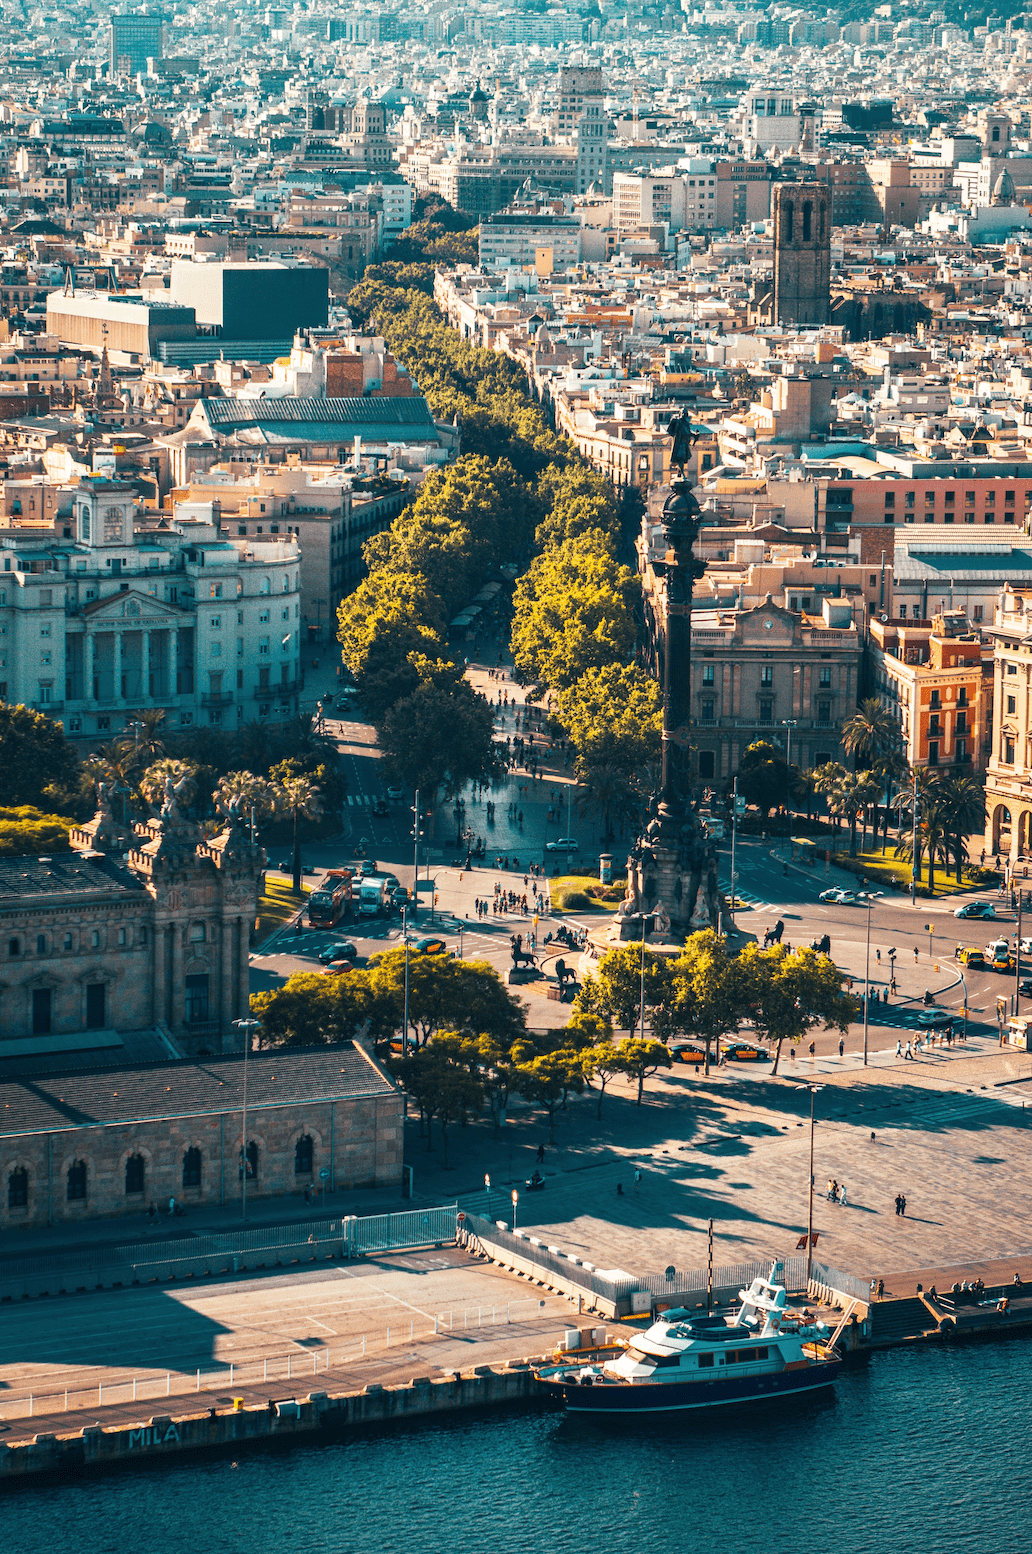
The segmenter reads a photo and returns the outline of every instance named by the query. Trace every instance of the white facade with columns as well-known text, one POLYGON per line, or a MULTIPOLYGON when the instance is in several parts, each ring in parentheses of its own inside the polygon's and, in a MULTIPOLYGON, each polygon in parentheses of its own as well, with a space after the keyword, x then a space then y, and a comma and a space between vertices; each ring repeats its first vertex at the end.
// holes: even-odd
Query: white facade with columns
POLYGON ((279 722, 298 712, 301 686, 300 554, 296 541, 226 540, 208 515, 177 515, 167 528, 138 528, 134 488, 116 480, 86 478, 77 488, 72 538, 58 540, 52 531, 11 530, 0 533, 0 700, 29 705, 61 721, 71 738, 97 742, 124 730, 144 708, 163 708, 170 732, 200 724, 233 729, 255 719, 279 722))

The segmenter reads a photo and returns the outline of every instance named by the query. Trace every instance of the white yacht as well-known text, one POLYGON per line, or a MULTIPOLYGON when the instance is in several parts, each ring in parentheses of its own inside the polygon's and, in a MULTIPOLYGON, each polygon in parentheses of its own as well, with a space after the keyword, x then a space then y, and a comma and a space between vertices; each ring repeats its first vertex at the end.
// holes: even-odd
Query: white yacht
POLYGON ((679 1308, 667 1311, 645 1331, 638 1334, 619 1357, 600 1364, 566 1364, 538 1369, 538 1379, 561 1391, 570 1411, 598 1413, 664 1413, 741 1403, 814 1391, 832 1384, 843 1363, 824 1322, 810 1322, 786 1306, 783 1265, 774 1262, 768 1278, 755 1278, 748 1290, 738 1292, 742 1303, 735 1316, 708 1315, 679 1308))

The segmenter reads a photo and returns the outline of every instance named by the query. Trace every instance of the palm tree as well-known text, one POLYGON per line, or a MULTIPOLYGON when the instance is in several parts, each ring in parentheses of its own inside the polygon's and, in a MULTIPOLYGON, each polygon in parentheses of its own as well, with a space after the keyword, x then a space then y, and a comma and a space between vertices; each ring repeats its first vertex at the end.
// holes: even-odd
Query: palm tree
POLYGON ((247 823, 252 814, 264 816, 274 814, 277 805, 278 789, 265 778, 256 776, 248 771, 234 771, 222 777, 212 795, 216 809, 228 819, 234 812, 247 823))
MULTIPOLYGON (((924 767, 917 770, 917 857, 914 872, 915 882, 920 880, 922 860, 926 850, 928 854, 928 880, 930 893, 934 893, 935 861, 940 858, 948 868, 951 835, 949 814, 942 789, 942 775, 937 769, 924 767)), ((913 825, 901 833, 895 849, 896 856, 914 862, 913 825)), ((899 794, 900 809, 913 813, 913 789, 899 794)))
POLYGON ((142 775, 139 786, 143 797, 155 808, 163 802, 165 779, 170 779, 174 787, 178 788, 179 797, 184 804, 190 804, 196 792, 197 765, 193 762, 170 758, 165 758, 153 763, 142 775))
POLYGON ((290 777, 277 786, 277 805, 283 812, 291 815, 293 819, 293 853, 292 857, 293 891, 296 896, 301 894, 301 865, 299 827, 300 819, 316 819, 323 813, 319 788, 307 776, 290 777))
POLYGON ((868 697, 861 702, 856 713, 843 727, 842 742, 845 749, 854 759, 854 770, 871 769, 877 759, 897 744, 899 739, 899 727, 897 721, 888 710, 883 707, 877 697, 868 697))
POLYGON ((826 799, 829 812, 834 817, 837 830, 840 823, 841 816, 835 805, 834 800, 840 782, 847 774, 845 768, 835 762, 827 762, 816 770, 814 778, 815 792, 826 799))
POLYGON ((793 767, 790 776, 792 797, 801 803, 805 803, 807 821, 811 821, 817 787, 818 771, 813 768, 807 768, 801 769, 793 767))
POLYGON ((830 804, 848 820, 850 828, 850 856, 855 858, 857 851, 857 825, 859 817, 879 796, 879 788, 868 771, 854 773, 844 773, 835 785, 830 796, 830 804))
POLYGON ((950 831, 957 884, 961 883, 966 839, 970 835, 983 831, 986 820, 986 802, 984 788, 972 777, 965 774, 944 773, 940 780, 939 789, 946 822, 950 831))

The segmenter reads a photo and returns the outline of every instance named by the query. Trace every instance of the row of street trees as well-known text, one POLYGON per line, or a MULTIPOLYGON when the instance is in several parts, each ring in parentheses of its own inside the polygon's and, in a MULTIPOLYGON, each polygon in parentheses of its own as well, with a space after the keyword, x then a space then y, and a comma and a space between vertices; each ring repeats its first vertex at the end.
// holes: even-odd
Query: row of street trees
POLYGON ((338 612, 343 656, 373 716, 384 755, 398 775, 424 795, 431 811, 469 780, 493 770, 490 708, 468 686, 445 648, 445 624, 474 596, 487 572, 507 564, 521 566, 539 552, 518 587, 513 643, 518 674, 566 694, 560 714, 574 721, 577 756, 590 750, 607 818, 622 812, 630 769, 659 748, 656 690, 640 676, 629 684, 620 672, 633 653, 638 582, 615 558, 620 514, 610 483, 588 467, 568 439, 557 436, 527 394, 520 366, 501 353, 472 346, 448 326, 432 298, 433 264, 421 264, 410 233, 404 259, 373 266, 347 297, 354 318, 382 334, 394 355, 412 372, 436 416, 460 418, 463 453, 453 466, 426 479, 413 505, 363 549, 369 575, 338 612))
POLYGON ((447 1152, 447 1129, 488 1107, 498 1135, 514 1094, 546 1109, 552 1139, 557 1110, 569 1096, 597 1084, 599 1118, 607 1086, 616 1075, 633 1082, 640 1106, 647 1076, 671 1065, 670 1039, 681 1034, 704 1044, 708 1057, 747 1020, 775 1050, 775 1073, 783 1044, 796 1044, 817 1025, 845 1030, 856 1014, 856 1000, 842 992, 840 975, 830 960, 809 950, 748 946, 739 957, 728 955, 724 940, 709 930, 692 936, 674 960, 633 944, 611 950, 579 992, 568 1025, 545 1031, 527 1030, 526 1010, 488 963, 409 953, 407 976, 403 947, 377 956, 366 970, 338 976, 295 974, 281 989, 251 997, 265 1044, 299 1046, 352 1039, 361 1033, 372 1038, 421 1112, 429 1149, 436 1120, 447 1152))

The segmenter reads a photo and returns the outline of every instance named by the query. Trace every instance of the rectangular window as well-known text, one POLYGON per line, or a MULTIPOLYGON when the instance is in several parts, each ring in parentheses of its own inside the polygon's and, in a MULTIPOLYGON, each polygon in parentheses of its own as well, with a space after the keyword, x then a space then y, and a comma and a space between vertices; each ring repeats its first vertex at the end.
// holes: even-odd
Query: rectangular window
POLYGON ((928 748, 928 766, 937 766, 939 761, 939 746, 937 741, 930 741, 928 748))
POLYGON ((1006 699, 1007 707, 1007 713, 1013 716, 1016 712, 1016 697, 1012 695, 1008 695, 1006 699))
POLYGON ((1011 738, 1005 737, 1003 742, 1004 748, 1003 758, 1005 763, 1013 765, 1015 760, 1015 741, 1011 738))
POLYGON ((822 666, 819 671, 819 684, 823 687, 831 687, 831 682, 832 672, 830 666, 822 666))
POLYGON ((49 1034, 51 1030, 51 1001, 52 995, 50 989, 32 989, 32 1026, 33 1034, 49 1034))
POLYGON ((270 648, 270 640, 268 636, 259 637, 259 656, 269 656, 270 648))
POLYGON ((217 583, 214 582, 209 585, 209 597, 212 599, 221 599, 223 596, 223 586, 221 582, 217 583))
POLYGON ((974 622, 981 622, 983 619, 984 606, 980 605, 975 605, 972 612, 974 622))
POLYGON ((761 667, 761 685, 770 687, 773 683, 773 665, 766 665, 761 667))
POLYGON ((211 628, 217 630, 221 629, 221 616, 212 616, 210 618, 211 628))
POLYGON ((87 985, 86 992, 86 1029, 103 1029, 105 1025, 106 1003, 106 984, 101 983, 87 985))
POLYGON ((186 1017, 189 1024, 205 1023, 209 1017, 209 974, 194 974, 186 977, 186 1017))
POLYGON ((712 720, 714 716, 714 702, 711 700, 704 700, 701 705, 701 715, 704 720, 712 720))

